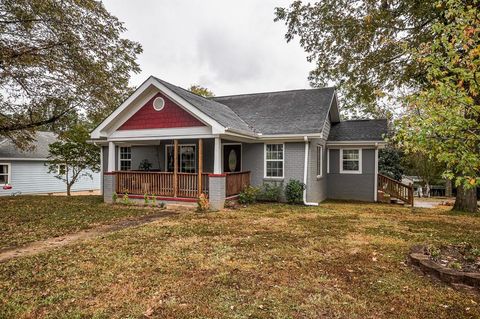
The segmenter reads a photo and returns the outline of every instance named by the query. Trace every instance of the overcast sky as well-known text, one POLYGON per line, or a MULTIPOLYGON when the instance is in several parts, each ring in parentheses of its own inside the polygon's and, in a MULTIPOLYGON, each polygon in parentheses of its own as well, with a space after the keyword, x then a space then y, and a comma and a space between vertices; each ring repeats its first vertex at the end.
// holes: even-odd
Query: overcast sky
POLYGON ((192 84, 199 84, 212 90, 217 96, 231 94, 283 90, 309 87, 307 77, 312 65, 306 61, 306 55, 296 40, 286 44, 284 36, 287 27, 281 22, 274 23, 274 8, 278 6, 288 6, 291 0, 244 0, 240 1, 222 0, 135 0, 104 0, 105 7, 123 22, 129 31, 124 35, 130 39, 141 43, 144 51, 137 59, 143 72, 132 76, 131 85, 138 86, 150 75, 154 75, 174 84, 187 88, 192 84))

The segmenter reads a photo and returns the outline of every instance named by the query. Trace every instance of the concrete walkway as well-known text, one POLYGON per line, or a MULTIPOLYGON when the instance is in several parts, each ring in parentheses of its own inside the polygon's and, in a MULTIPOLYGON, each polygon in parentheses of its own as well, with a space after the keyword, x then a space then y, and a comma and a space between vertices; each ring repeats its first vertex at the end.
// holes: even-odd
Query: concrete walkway
POLYGON ((178 214, 178 213, 169 210, 133 219, 125 219, 112 224, 99 226, 94 228, 74 233, 39 241, 33 242, 22 247, 0 251, 0 262, 4 262, 11 259, 15 258, 35 255, 49 250, 84 240, 96 237, 120 230, 128 228, 142 225, 154 222, 162 218, 178 214))

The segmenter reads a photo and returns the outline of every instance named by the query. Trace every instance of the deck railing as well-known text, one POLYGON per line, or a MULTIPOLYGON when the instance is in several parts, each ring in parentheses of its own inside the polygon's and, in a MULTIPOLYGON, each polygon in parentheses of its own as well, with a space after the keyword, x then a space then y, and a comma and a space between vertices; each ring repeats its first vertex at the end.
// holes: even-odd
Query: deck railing
MULTIPOLYGON (((197 198, 198 194, 198 173, 177 173, 177 186, 175 190, 174 176, 174 172, 137 172, 131 171, 123 172, 116 172, 116 193, 121 194, 126 193, 134 195, 154 194, 158 196, 173 197, 176 195, 178 197, 197 198)), ((202 173, 202 192, 208 195, 208 173, 202 173)))
POLYGON ((240 192, 244 190, 244 188, 250 185, 250 171, 247 171, 243 172, 237 172, 227 173, 226 176, 226 197, 231 196, 239 194, 240 192))
POLYGON ((388 194, 392 197, 397 198, 410 205, 413 206, 414 202, 413 190, 413 186, 404 184, 385 175, 378 174, 378 190, 382 191, 388 194))

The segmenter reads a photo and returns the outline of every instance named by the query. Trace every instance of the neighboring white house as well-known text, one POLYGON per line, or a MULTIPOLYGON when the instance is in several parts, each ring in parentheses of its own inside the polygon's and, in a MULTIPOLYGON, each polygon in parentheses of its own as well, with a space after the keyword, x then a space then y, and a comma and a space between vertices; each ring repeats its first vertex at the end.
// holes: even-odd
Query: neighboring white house
MULTIPOLYGON (((57 140, 56 134, 50 132, 38 132, 32 149, 24 151, 20 150, 8 139, 0 139, 0 196, 15 194, 36 194, 47 193, 66 192, 66 184, 61 180, 56 178, 54 174, 49 172, 48 166, 46 164, 49 151, 49 145, 57 140)), ((96 190, 100 189, 100 173, 96 173, 90 172, 93 178, 86 176, 81 177, 73 186, 72 191, 79 191, 96 190)))

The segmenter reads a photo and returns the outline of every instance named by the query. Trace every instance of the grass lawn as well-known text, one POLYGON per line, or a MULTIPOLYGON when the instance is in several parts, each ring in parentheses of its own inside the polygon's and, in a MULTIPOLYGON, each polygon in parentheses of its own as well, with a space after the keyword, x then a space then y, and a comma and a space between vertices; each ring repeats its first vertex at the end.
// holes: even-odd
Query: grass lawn
MULTIPOLYGON (((127 229, 98 238, 31 257, 15 259, 0 265, 0 318, 79 318, 84 317, 107 318, 262 318, 480 318, 480 296, 456 290, 418 275, 403 263, 411 245, 419 243, 455 243, 468 241, 480 247, 480 217, 463 214, 453 214, 442 208, 433 210, 404 208, 386 205, 330 202, 317 207, 258 204, 245 209, 200 215, 190 212, 165 218, 148 225, 127 229)), ((112 209, 97 203, 91 209, 97 209, 99 214, 112 209)))
POLYGON ((22 245, 34 241, 67 234, 98 225, 113 222, 123 218, 143 215, 151 213, 151 210, 147 210, 123 207, 115 207, 103 204, 101 196, 76 196, 72 197, 48 196, 20 196, 18 197, 0 197, 0 251, 4 249, 22 245))

